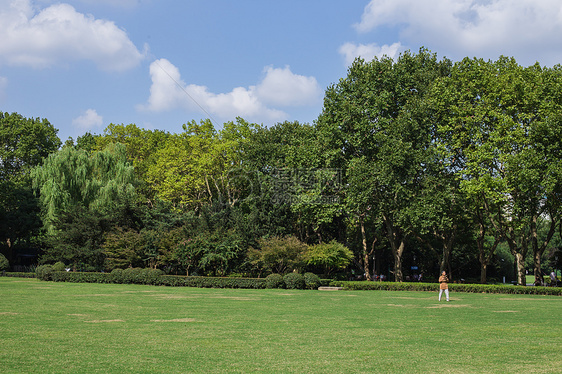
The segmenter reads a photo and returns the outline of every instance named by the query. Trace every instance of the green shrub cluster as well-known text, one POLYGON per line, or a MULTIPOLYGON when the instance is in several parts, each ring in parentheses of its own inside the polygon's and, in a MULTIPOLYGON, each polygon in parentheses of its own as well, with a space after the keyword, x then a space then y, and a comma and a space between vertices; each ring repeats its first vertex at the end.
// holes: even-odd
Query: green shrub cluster
POLYGON ((285 284, 283 280, 283 276, 279 274, 275 273, 268 275, 265 279, 265 287, 269 289, 280 288, 284 288, 285 284))
POLYGON ((305 285, 304 275, 297 273, 287 273, 283 278, 283 280, 287 289, 304 289, 305 285))
POLYGON ((308 289, 318 289, 322 284, 321 279, 317 275, 313 273, 308 272, 304 274, 304 278, 305 286, 308 289))
MULTIPOLYGON (((502 285, 468 284, 449 284, 449 289, 454 292, 481 293, 523 294, 550 295, 562 296, 562 287, 530 287, 524 286, 502 285)), ((403 291, 439 291, 439 284, 435 283, 410 283, 404 282, 400 283, 390 282, 345 281, 332 281, 329 286, 342 287, 346 290, 380 290, 403 291)))
POLYGON ((41 265, 36 268, 36 272, 37 278, 44 281, 49 281, 53 279, 51 279, 51 275, 53 272, 52 265, 41 265))
POLYGON ((66 268, 65 264, 61 261, 58 261, 60 262, 56 262, 53 266, 52 264, 52 270, 55 271, 65 271, 66 269, 66 268))

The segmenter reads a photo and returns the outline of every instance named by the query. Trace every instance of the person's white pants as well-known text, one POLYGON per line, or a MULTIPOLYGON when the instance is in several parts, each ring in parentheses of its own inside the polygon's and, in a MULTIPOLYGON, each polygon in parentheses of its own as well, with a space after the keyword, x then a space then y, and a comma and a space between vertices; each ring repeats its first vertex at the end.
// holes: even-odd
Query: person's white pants
POLYGON ((441 301, 441 298, 444 290, 445 293, 446 299, 446 301, 449 301, 449 290, 447 289, 440 289, 439 294, 439 301, 441 301))

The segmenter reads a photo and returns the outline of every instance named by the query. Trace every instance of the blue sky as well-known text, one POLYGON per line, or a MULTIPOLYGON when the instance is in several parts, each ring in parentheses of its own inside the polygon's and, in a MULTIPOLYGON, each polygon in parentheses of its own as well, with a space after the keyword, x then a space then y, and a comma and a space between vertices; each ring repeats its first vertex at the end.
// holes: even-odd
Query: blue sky
POLYGON ((124 124, 134 123, 140 127, 179 133, 187 121, 211 118, 217 127, 238 116, 267 126, 286 120, 312 123, 320 114, 325 89, 346 75, 347 66, 357 55, 367 59, 385 54, 394 58, 407 49, 417 51, 421 46, 455 61, 467 56, 496 60, 501 55, 513 56, 524 66, 538 62, 549 67, 562 62, 562 3, 558 0, 425 0, 181 0, 0 0, 0 111, 17 112, 27 117, 47 118, 58 130, 61 140, 82 135, 87 131, 100 134, 109 123, 124 124))

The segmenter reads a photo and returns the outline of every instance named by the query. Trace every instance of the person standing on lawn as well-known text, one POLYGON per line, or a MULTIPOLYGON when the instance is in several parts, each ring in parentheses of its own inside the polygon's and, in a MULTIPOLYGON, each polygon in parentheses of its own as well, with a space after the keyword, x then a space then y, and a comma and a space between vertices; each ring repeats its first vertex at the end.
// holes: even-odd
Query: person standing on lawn
POLYGON ((449 301, 449 294, 448 285, 447 283, 449 280, 447 276, 445 271, 444 270, 439 278, 440 288, 438 300, 441 301, 441 299, 443 292, 445 292, 446 300, 447 301, 449 301))

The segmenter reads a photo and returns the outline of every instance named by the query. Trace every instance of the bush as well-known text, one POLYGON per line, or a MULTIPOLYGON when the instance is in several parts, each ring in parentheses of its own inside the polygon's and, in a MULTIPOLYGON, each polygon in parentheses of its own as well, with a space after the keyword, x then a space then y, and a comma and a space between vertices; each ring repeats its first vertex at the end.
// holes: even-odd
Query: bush
POLYGON ((158 280, 160 276, 164 274, 161 270, 157 269, 145 268, 140 271, 138 280, 143 284, 152 285, 158 284, 158 280))
POLYGON ((284 277, 279 274, 274 273, 269 275, 265 278, 265 287, 269 289, 279 288, 283 288, 284 286, 284 282, 283 278, 284 277))
POLYGON ((317 289, 321 286, 321 282, 320 278, 316 274, 308 272, 304 274, 304 278, 305 286, 308 289, 317 289))
POLYGON ((142 269, 140 268, 128 268, 124 270, 123 271, 122 275, 123 273, 122 283, 129 284, 141 284, 142 282, 140 281, 141 277, 141 273, 142 269))
POLYGON ((305 285, 304 275, 297 273, 287 273, 283 278, 283 280, 285 284, 287 289, 304 289, 305 285))
POLYGON ((9 263, 6 257, 2 254, 0 254, 0 271, 4 271, 8 269, 9 267, 9 263))
POLYGON ((44 281, 48 281, 52 280, 51 276, 53 272, 52 265, 41 265, 36 268, 36 270, 37 278, 44 281))
POLYGON ((52 270, 55 271, 66 271, 66 267, 64 263, 62 261, 58 261, 60 262, 56 262, 53 266, 52 264, 52 270))
POLYGON ((123 279, 124 277, 123 273, 123 269, 115 268, 117 269, 113 269, 110 274, 112 283, 116 283, 119 284, 123 283, 123 279))

